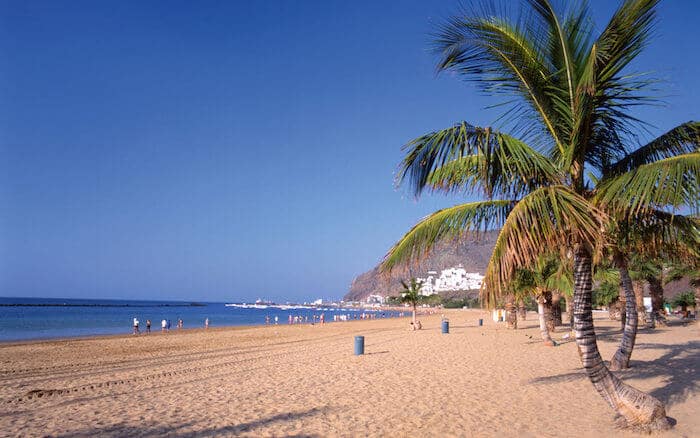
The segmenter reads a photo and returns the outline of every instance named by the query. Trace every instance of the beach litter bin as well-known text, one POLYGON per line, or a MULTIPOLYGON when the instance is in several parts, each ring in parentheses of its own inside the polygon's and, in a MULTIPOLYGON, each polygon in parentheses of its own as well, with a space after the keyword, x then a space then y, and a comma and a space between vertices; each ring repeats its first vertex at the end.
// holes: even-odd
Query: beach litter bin
POLYGON ((442 333, 444 334, 448 334, 449 332, 449 320, 445 319, 443 319, 442 322, 442 333))
POLYGON ((357 355, 363 355, 364 353, 364 336, 355 336, 354 349, 354 354, 357 355))
POLYGON ((478 322, 478 326, 483 326, 483 319, 479 319, 478 322))

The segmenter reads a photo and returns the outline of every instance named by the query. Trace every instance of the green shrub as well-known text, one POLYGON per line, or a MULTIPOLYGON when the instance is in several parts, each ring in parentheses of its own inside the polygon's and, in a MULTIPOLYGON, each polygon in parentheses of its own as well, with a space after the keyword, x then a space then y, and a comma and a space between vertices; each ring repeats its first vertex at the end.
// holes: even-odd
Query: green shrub
POLYGON ((694 292, 690 291, 686 291, 678 294, 673 298, 672 302, 672 306, 677 307, 681 307, 684 309, 690 306, 696 305, 694 292))
POLYGON ((592 293, 593 303, 593 307, 597 308, 604 307, 608 306, 619 297, 619 287, 611 282, 601 282, 597 287, 593 289, 592 293))

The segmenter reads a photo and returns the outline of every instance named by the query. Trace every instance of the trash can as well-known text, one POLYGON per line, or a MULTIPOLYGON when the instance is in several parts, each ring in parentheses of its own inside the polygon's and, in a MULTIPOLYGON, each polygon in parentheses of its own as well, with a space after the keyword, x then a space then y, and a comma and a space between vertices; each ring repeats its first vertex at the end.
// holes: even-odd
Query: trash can
POLYGON ((354 349, 354 354, 357 355, 363 355, 364 353, 364 336, 355 336, 354 349))
POLYGON ((444 334, 448 334, 449 332, 449 321, 445 319, 446 320, 442 320, 442 333, 444 334))

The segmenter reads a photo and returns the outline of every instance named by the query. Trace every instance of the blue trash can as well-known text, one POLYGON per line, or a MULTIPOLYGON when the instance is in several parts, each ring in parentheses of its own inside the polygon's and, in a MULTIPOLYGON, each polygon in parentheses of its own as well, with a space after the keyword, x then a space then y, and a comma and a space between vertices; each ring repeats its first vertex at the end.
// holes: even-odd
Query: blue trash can
POLYGON ((481 326, 483 326, 483 319, 479 319, 478 321, 478 325, 481 326))
POLYGON ((364 336, 355 336, 354 349, 354 354, 357 355, 363 355, 364 353, 364 336))
POLYGON ((448 334, 449 332, 449 321, 447 320, 442 320, 442 333, 444 334, 448 334))

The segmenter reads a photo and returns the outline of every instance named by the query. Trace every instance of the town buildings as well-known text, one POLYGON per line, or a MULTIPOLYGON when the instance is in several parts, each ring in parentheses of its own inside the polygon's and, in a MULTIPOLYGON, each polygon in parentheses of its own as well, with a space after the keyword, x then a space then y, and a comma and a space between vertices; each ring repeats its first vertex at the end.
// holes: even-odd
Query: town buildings
POLYGON ((446 291, 450 291, 473 290, 480 289, 484 276, 478 273, 471 273, 466 271, 461 264, 459 266, 442 270, 438 276, 437 271, 428 271, 428 276, 425 278, 417 278, 417 280, 422 282, 421 294, 427 296, 446 291))

